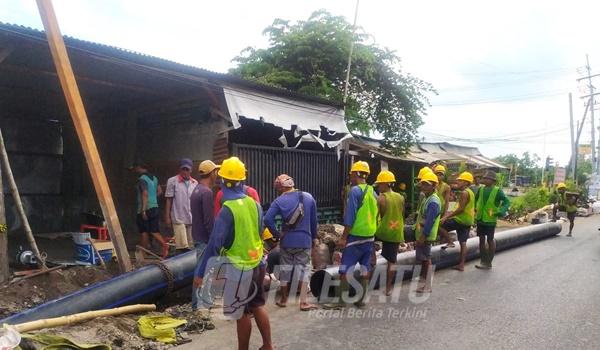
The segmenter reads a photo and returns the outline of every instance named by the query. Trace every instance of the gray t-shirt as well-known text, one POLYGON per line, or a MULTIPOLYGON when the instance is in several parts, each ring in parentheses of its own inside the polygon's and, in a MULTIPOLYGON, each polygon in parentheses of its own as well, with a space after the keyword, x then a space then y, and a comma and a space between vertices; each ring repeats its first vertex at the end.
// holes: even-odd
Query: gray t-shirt
POLYGON ((190 196, 198 184, 198 183, 194 178, 185 179, 179 175, 177 175, 168 179, 166 187, 165 196, 167 198, 172 198, 171 219, 174 224, 181 224, 192 225, 192 217, 190 203, 190 196))

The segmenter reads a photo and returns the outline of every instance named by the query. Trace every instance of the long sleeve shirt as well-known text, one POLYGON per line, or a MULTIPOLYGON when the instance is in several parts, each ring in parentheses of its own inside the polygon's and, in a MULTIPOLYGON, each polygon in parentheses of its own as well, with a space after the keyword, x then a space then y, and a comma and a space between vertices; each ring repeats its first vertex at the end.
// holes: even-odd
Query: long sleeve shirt
POLYGON ((440 214, 441 209, 440 205, 436 202, 430 201, 425 209, 425 219, 422 232, 424 236, 429 237, 433 233, 432 229, 437 218, 440 214))
MULTIPOLYGON (((509 209, 510 204, 510 200, 506 196, 502 189, 499 189, 496 196, 494 205, 498 208, 497 212, 499 217, 504 217, 509 209)), ((488 199, 492 191, 492 187, 483 186, 477 192, 475 198, 475 203, 477 203, 480 195, 482 195, 484 204, 488 199)))
POLYGON ((214 223, 214 218, 213 213, 214 209, 213 194, 212 190, 203 184, 199 183, 190 196, 190 208, 192 216, 192 235, 195 242, 199 242, 208 243, 211 231, 212 231, 214 223))
MULTIPOLYGON (((310 193, 302 192, 304 208, 304 216, 301 221, 296 224, 294 229, 283 232, 283 237, 281 244, 281 248, 311 248, 313 240, 317 238, 317 213, 316 202, 310 193)), ((264 218, 264 225, 268 228, 275 238, 280 238, 282 234, 277 228, 275 222, 276 216, 280 215, 284 221, 292 215, 299 203, 299 191, 291 191, 282 194, 273 201, 264 218)))
MULTIPOLYGON (((209 239, 208 244, 196 269, 195 276, 203 278, 205 273, 206 267, 210 259, 220 255, 222 248, 228 249, 232 246, 235 236, 234 218, 230 209, 223 205, 215 221, 214 226, 209 239)), ((223 197, 224 201, 238 199, 246 197, 242 188, 238 186, 233 188, 223 187, 223 197)), ((259 231, 262 235, 262 210, 257 203, 258 217, 258 223, 259 231)))
MULTIPOLYGON (((356 219, 357 213, 361 206, 363 201, 363 196, 367 194, 358 186, 353 186, 350 190, 348 197, 346 206, 344 214, 343 224, 347 227, 352 227, 356 219)), ((365 237, 360 237, 349 234, 348 236, 347 243, 358 240, 363 240, 365 237)), ((377 199, 374 191, 373 193, 374 198, 377 199)))

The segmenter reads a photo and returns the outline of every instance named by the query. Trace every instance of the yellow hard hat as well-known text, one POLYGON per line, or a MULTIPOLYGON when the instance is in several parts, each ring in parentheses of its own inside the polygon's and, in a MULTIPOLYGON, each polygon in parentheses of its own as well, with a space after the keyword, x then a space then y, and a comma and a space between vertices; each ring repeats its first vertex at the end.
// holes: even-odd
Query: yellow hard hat
POLYGON ((427 174, 426 172, 420 180, 420 182, 427 182, 435 184, 438 184, 438 180, 437 176, 433 173, 432 172, 428 172, 427 174))
POLYGON ((424 167, 420 169, 418 175, 417 174, 417 179, 422 179, 425 174, 428 173, 433 173, 432 169, 428 167, 424 167))
POLYGON ((244 163, 240 161, 237 157, 231 157, 225 160, 224 160, 219 170, 218 175, 224 179, 235 181, 241 181, 246 179, 246 169, 244 163))
POLYGON ((435 166, 434 171, 436 174, 442 172, 440 173, 445 173, 446 171, 446 167, 440 164, 439 164, 435 166))
POLYGON ((382 183, 395 183, 396 181, 394 174, 390 171, 385 170, 387 171, 382 171, 379 173, 375 182, 375 184, 382 183))
POLYGON ((462 180, 467 182, 472 183, 474 182, 474 178, 472 174, 469 172, 462 172, 457 179, 458 180, 462 180))
POLYGON ((362 172, 368 174, 370 174, 370 168, 368 163, 364 161, 356 161, 352 166, 350 172, 362 172))
POLYGON ((560 183, 557 185, 557 189, 565 189, 567 188, 566 184, 561 182, 562 183, 560 183))

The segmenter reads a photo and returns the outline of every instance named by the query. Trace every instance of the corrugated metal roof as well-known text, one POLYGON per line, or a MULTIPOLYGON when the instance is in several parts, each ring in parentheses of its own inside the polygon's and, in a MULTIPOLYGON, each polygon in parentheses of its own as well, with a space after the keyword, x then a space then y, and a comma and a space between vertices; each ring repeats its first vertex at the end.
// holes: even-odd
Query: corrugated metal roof
MULTIPOLYGON (((231 84, 250 88, 278 95, 339 107, 343 106, 343 103, 329 100, 323 98, 301 94, 277 87, 262 84, 240 78, 229 74, 219 73, 204 69, 133 51, 117 47, 99 43, 92 42, 63 35, 66 46, 70 49, 81 50, 91 54, 121 59, 144 66, 185 74, 210 80, 217 82, 231 84)), ((19 36, 38 41, 47 41, 46 36, 44 31, 24 26, 0 22, 0 33, 7 35, 19 36)))

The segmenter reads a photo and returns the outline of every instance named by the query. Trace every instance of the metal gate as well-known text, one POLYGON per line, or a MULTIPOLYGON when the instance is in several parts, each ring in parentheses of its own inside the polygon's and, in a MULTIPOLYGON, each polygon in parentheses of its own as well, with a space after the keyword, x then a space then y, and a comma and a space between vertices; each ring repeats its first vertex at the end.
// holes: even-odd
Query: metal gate
POLYGON ((272 147, 236 144, 232 144, 232 155, 239 157, 246 165, 248 171, 247 184, 257 189, 261 197, 262 205, 269 205, 277 196, 273 183, 275 178, 280 174, 285 173, 293 177, 297 188, 312 194, 320 209, 329 207, 340 208, 341 204, 342 189, 344 178, 340 163, 335 152, 315 151, 291 149, 285 149, 272 147))

